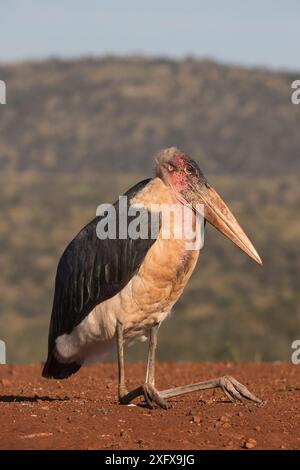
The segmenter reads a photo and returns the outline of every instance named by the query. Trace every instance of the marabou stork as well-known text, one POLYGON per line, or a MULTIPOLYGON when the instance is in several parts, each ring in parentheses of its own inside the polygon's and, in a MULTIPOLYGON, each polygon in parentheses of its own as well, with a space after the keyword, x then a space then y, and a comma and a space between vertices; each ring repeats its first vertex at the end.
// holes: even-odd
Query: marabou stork
MULTIPOLYGON (((56 276, 54 300, 49 332, 48 357, 43 370, 43 377, 63 379, 78 371, 81 366, 101 359, 115 344, 118 358, 118 394, 120 403, 127 404, 138 396, 143 396, 148 406, 155 404, 165 409, 171 405, 165 399, 194 391, 220 387, 231 401, 248 399, 257 403, 262 401, 231 376, 225 376, 211 380, 160 391, 155 388, 155 356, 158 328, 179 298, 195 267, 201 249, 187 249, 186 236, 165 238, 161 236, 161 224, 153 237, 141 238, 120 237, 100 239, 96 232, 101 216, 97 216, 79 232, 66 248, 59 262, 56 276), (124 364, 124 344, 138 337, 149 337, 149 347, 146 377, 143 385, 130 392, 126 390, 124 364)), ((167 148, 156 156, 156 177, 138 183, 126 193, 130 207, 145 207, 148 214, 162 204, 165 208, 173 204, 188 208, 194 225, 197 217, 196 202, 204 207, 204 218, 258 263, 262 262, 256 250, 223 200, 210 185, 194 160, 176 148, 167 148)), ((119 209, 119 201, 113 205, 117 213, 119 209)))

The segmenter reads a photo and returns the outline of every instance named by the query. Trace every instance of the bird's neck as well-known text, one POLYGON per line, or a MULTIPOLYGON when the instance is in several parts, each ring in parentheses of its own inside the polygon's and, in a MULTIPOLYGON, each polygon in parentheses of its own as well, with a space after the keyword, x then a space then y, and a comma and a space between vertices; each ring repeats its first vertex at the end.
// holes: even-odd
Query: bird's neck
POLYGON ((191 207, 184 204, 179 200, 177 198, 171 187, 164 184, 164 183, 160 178, 156 177, 147 184, 131 201, 131 205, 142 206, 147 209, 150 213, 159 212, 161 216, 161 230, 159 238, 176 239, 176 243, 186 245, 186 241, 191 241, 197 237, 200 230, 198 226, 195 214, 191 207))
POLYGON ((174 204, 178 203, 173 190, 168 186, 158 177, 156 177, 149 182, 131 201, 131 205, 143 205, 150 213, 153 209, 152 205, 163 204, 174 204))

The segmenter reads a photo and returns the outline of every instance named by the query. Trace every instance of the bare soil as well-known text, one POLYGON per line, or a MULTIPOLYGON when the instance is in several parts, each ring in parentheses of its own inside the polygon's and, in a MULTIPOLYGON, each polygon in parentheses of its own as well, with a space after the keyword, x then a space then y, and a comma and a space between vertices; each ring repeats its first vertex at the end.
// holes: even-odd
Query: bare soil
MULTIPOLYGON (((136 406, 120 406, 116 400, 117 382, 116 364, 103 364, 83 369, 72 378, 62 381, 49 381, 41 378, 41 365, 11 366, 0 366, 0 449, 7 449, 204 449, 300 449, 300 366, 278 363, 230 364, 162 363, 157 365, 157 384, 160 389, 229 374, 246 385, 251 391, 268 402, 263 407, 248 403, 240 404, 231 404, 220 390, 198 392, 172 399, 173 408, 166 411, 156 408, 150 410, 145 407, 141 398, 135 400, 136 406)), ((127 364, 128 388, 140 385, 144 379, 144 364, 127 364)))

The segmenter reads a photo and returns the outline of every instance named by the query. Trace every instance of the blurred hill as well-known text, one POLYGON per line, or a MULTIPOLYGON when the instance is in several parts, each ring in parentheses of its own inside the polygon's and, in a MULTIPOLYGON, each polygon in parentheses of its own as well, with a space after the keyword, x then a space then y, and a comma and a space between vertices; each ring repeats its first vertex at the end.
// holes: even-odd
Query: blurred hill
MULTIPOLYGON (((99 203, 113 201, 134 183, 151 175, 153 153, 165 146, 177 145, 199 160, 208 178, 232 208, 264 260, 263 268, 256 265, 210 226, 206 231, 205 245, 198 267, 171 317, 164 322, 160 332, 159 357, 163 359, 214 360, 290 360, 292 340, 300 338, 300 256, 299 247, 300 231, 299 208, 300 137, 299 128, 300 108, 290 103, 290 84, 297 76, 261 70, 251 70, 188 59, 182 61, 106 58, 19 64, 0 67, 0 78, 7 81, 7 105, 0 107, 0 204, 1 208, 0 229, 1 263, 0 286, 0 339, 6 340, 9 361, 23 362, 43 360, 46 354, 47 331, 51 309, 55 271, 59 257, 67 243, 94 215, 99 203)), ((129 348, 129 357, 136 359, 146 347, 129 348)))
POLYGON ((85 59, 69 61, 53 60, 42 62, 0 66, 0 77, 7 82, 7 106, 1 107, 0 169, 27 170, 43 170, 55 172, 91 170, 100 172, 113 170, 142 172, 152 167, 152 154, 162 147, 180 146, 200 160, 203 168, 207 172, 236 174, 273 175, 300 170, 299 149, 300 145, 299 110, 290 101, 292 81, 300 77, 291 74, 249 69, 190 59, 179 61, 160 59, 124 58, 107 58, 103 59, 85 59))

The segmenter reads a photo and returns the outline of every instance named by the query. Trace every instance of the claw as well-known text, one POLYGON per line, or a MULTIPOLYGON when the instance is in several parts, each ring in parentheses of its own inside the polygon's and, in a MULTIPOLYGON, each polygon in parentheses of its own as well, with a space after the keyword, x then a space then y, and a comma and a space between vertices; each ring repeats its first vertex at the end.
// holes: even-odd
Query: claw
POLYGON ((222 390, 223 392, 232 404, 233 402, 234 404, 235 400, 234 397, 227 390, 225 386, 221 385, 222 390))
POLYGON ((143 394, 147 405, 152 409, 153 407, 153 403, 164 409, 170 409, 172 405, 164 400, 157 390, 156 390, 154 386, 150 385, 149 383, 145 383, 142 388, 143 390, 143 394))
POLYGON ((241 402, 242 402, 246 399, 260 404, 264 403, 260 399, 251 393, 246 387, 231 376, 225 376, 220 379, 220 385, 223 391, 229 400, 233 402, 236 399, 241 402))
POLYGON ((263 401, 250 392, 245 386, 232 377, 230 377, 231 381, 238 390, 240 393, 244 398, 255 402, 261 404, 263 403, 263 401))

